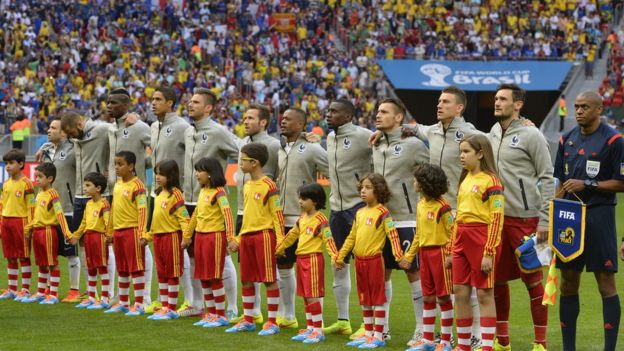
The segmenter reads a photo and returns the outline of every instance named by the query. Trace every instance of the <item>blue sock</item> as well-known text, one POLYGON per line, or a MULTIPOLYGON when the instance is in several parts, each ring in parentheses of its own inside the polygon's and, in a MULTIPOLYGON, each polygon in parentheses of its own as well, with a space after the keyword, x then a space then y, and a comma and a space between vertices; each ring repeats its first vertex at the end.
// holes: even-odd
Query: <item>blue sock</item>
POLYGON ((603 309, 604 331, 605 340, 604 343, 604 351, 611 351, 616 349, 617 338, 618 334, 621 312, 620 300, 618 295, 606 298, 603 298, 603 309))
POLYGON ((580 309, 579 302, 579 294, 566 296, 561 296, 560 301, 560 311, 559 313, 560 317, 563 346, 564 351, 575 351, 576 347, 575 343, 576 339, 576 324, 580 309))

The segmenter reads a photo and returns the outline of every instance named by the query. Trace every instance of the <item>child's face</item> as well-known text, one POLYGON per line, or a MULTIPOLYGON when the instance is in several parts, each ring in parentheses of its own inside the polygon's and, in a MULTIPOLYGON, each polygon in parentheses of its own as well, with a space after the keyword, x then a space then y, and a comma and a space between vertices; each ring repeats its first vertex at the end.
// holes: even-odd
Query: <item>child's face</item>
POLYGON ((307 199, 299 198, 298 201, 299 205, 303 212, 309 213, 315 210, 315 203, 311 199, 307 199))
POLYGON ((200 185, 205 186, 206 186, 210 185, 210 177, 208 173, 209 172, 197 170, 195 172, 195 176, 200 185))
POLYGON ((45 174, 39 171, 36 171, 36 179, 37 185, 41 187, 41 188, 45 188, 49 187, 52 183, 53 181, 53 177, 46 177, 45 174))
POLYGON ((420 184, 419 183, 416 177, 414 177, 413 180, 413 185, 414 189, 416 192, 420 192, 421 190, 420 184))
POLYGON ((167 177, 163 175, 157 170, 155 177, 156 184, 164 188, 167 184, 167 177))
POLYGON ((116 175, 123 178, 127 177, 132 175, 133 167, 122 157, 116 156, 115 159, 115 167, 116 175))
POLYGON ((368 204, 376 201, 377 199, 372 182, 367 178, 362 181, 360 192, 360 196, 363 201, 368 204))
POLYGON ((255 164, 255 162, 259 162, 256 160, 251 158, 245 154, 241 152, 241 157, 239 167, 241 167, 242 172, 247 173, 251 173, 254 168, 255 164))
POLYGON ((22 162, 18 162, 14 160, 9 160, 11 161, 7 161, 5 166, 7 173, 11 176, 17 175, 22 169, 23 164, 22 162))
POLYGON ((99 186, 95 186, 92 182, 88 181, 85 181, 83 187, 83 189, 86 195, 90 197, 92 197, 99 194, 101 189, 99 186))
POLYGON ((483 156, 481 151, 477 153, 475 149, 467 142, 462 142, 460 145, 460 160, 462 167, 469 171, 476 169, 480 164, 480 160, 483 156))

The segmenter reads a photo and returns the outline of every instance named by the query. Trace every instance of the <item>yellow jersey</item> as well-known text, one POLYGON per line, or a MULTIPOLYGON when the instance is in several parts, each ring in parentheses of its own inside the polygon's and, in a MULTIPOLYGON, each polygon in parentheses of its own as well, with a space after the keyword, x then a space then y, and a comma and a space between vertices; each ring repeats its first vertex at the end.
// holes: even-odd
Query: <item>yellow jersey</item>
POLYGON ((390 240, 392 251, 397 262, 403 258, 403 253, 395 226, 389 211, 384 205, 380 204, 373 207, 366 206, 358 210, 350 233, 346 239, 339 253, 336 262, 343 263, 346 256, 353 250, 354 255, 362 257, 368 257, 381 254, 384 246, 386 237, 390 240))
POLYGON ((170 233, 181 231, 185 233, 187 229, 189 221, 189 215, 186 209, 182 192, 175 187, 172 192, 163 189, 154 200, 154 209, 152 218, 150 231, 146 232, 143 237, 149 240, 153 240, 153 235, 157 234, 170 233))
POLYGON ((414 238, 409 248, 405 254, 405 259, 412 262, 421 247, 437 246, 441 246, 445 247, 447 254, 450 253, 450 246, 452 233, 454 226, 454 219, 451 206, 444 198, 428 200, 423 197, 417 204, 416 215, 416 229, 414 238))
POLYGON ((293 245, 298 238, 299 240, 296 251, 296 255, 306 255, 316 253, 322 253, 324 245, 332 260, 337 256, 338 252, 330 230, 329 223, 324 214, 320 212, 317 212, 313 215, 302 214, 293 227, 286 235, 284 239, 276 249, 276 254, 281 255, 285 249, 293 245))
POLYGON ((23 176, 19 179, 15 180, 11 178, 5 181, 2 187, 2 194, 0 202, 1 213, 2 217, 17 217, 22 218, 27 217, 29 223, 34 216, 35 202, 34 188, 32 182, 25 176, 23 176))
POLYGON ((496 248, 499 244, 503 225, 504 215, 504 205, 503 186, 500 180, 496 176, 483 172, 475 174, 469 173, 460 185, 458 191, 457 214, 456 222, 459 224, 466 223, 482 223, 488 225, 488 230, 487 239, 484 250, 484 256, 490 257, 494 255, 496 248))
POLYGON ((52 187, 47 190, 41 190, 37 195, 35 201, 36 202, 33 220, 25 227, 25 232, 29 232, 34 228, 47 227, 59 225, 65 238, 69 239, 71 235, 64 213, 59 194, 52 187))
POLYGON ((282 241, 284 234, 284 221, 283 212, 280 203, 279 191, 275 182, 265 175, 261 179, 247 181, 244 185, 244 190, 243 223, 240 231, 240 235, 270 229, 274 230, 278 244, 282 241))
POLYGON ((191 218, 190 223, 184 236, 186 238, 191 238, 194 231, 204 233, 225 231, 228 242, 234 239, 234 224, 232 212, 229 203, 227 195, 223 187, 211 188, 207 188, 203 187, 200 191, 197 204, 191 218))
POLYGON ((136 176, 128 181, 118 180, 114 187, 112 209, 111 213, 112 219, 112 229, 117 230, 128 228, 137 228, 140 238, 145 231, 146 227, 147 203, 146 192, 145 188, 141 180, 136 176))
POLYGON ((105 234, 106 235, 110 235, 110 218, 111 210, 109 202, 103 197, 97 201, 89 200, 86 205, 84 212, 83 218, 79 227, 76 231, 72 233, 72 238, 80 239, 86 231, 93 231, 105 234))

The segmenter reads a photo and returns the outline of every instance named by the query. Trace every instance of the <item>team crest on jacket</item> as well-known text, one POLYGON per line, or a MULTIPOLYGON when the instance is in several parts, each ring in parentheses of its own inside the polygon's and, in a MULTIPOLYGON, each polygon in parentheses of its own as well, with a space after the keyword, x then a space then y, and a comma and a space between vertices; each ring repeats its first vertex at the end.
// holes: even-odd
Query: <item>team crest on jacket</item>
POLYGON ((45 207, 47 203, 45 200, 43 200, 40 202, 40 206, 42 207, 45 207))
POLYGON ((393 155, 397 156, 401 156, 400 155, 402 151, 402 146, 398 144, 393 147, 393 155))
POLYGON ((130 196, 130 192, 128 190, 124 190, 123 192, 123 196, 128 197, 130 196))
POLYGON ((94 210, 93 215, 93 217, 98 217, 99 215, 99 211, 98 210, 94 210))
POLYGON ((346 151, 347 150, 351 147, 351 140, 347 138, 346 137, 343 141, 343 147, 346 151))
POLYGON ((59 160, 65 160, 67 156, 66 152, 62 151, 59 154, 59 160))
POLYGON ((313 234, 313 228, 311 227, 307 227, 306 230, 306 234, 311 235, 313 234))
POLYGON ((126 139, 129 138, 130 134, 129 130, 126 128, 125 127, 122 131, 122 138, 126 139))
POLYGON ((433 212, 431 211, 430 210, 427 214, 427 219, 431 221, 432 220, 434 220, 435 216, 433 212))
POLYGON ((367 217, 366 220, 366 225, 372 225, 373 223, 373 218, 369 217, 367 217))
POLYGON ((92 135, 91 131, 88 131, 85 136, 85 140, 88 139, 92 138, 91 137, 91 133, 92 135))
POLYGON ((161 206, 163 209, 166 209, 168 204, 166 203, 168 202, 163 202, 161 206))
POLYGON ((586 162, 586 173, 588 177, 593 178, 597 176, 600 170, 600 161, 596 161, 588 160, 586 162))
POLYGON ((456 142, 460 142, 464 137, 464 133, 460 130, 457 130, 455 133, 455 140, 456 142))
POLYGON ((167 127, 165 131, 165 136, 169 137, 170 135, 171 137, 172 131, 171 127, 167 127))
POLYGON ((302 153, 306 150, 306 145, 307 144, 303 143, 299 145, 297 149, 297 152, 302 153))
POLYGON ((474 193, 478 193, 479 191, 480 190, 478 185, 473 185, 472 190, 470 190, 474 193))
POLYGON ((15 196, 18 198, 20 198, 22 196, 22 192, 18 190, 15 192, 15 196))
POLYGON ((206 144, 208 140, 208 137, 206 133, 202 133, 200 140, 200 141, 202 144, 206 144))
POLYGON ((518 135, 514 135, 511 140, 510 145, 511 147, 515 147, 519 145, 520 139, 518 135))
POLYGON ((254 194, 254 199, 256 200, 260 200, 261 198, 261 194, 257 192, 255 193, 254 194))

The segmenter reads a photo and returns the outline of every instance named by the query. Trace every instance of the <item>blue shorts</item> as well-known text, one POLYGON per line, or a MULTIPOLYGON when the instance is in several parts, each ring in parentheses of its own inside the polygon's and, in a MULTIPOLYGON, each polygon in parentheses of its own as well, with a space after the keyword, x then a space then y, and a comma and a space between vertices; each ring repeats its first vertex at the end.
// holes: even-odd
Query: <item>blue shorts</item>
MULTIPOLYGON (((296 258, 297 258, 295 253, 298 245, 298 240, 296 240, 294 244, 287 248, 284 252, 285 256, 279 256, 275 259, 278 265, 288 265, 293 264, 296 262, 296 258)), ((285 227, 285 229, 284 233, 286 234, 293 228, 291 227, 285 227)))
MULTIPOLYGON (((415 233, 415 228, 406 227, 408 228, 396 228, 398 233, 400 244, 404 252, 408 250, 412 243, 415 233)), ((386 237, 386 241, 383 250, 383 255, 385 267, 386 269, 390 269, 403 270, 399 266, 393 254, 390 241, 386 237)), ((419 270, 419 259, 418 254, 410 266, 410 270, 419 270)))
MULTIPOLYGON (((66 257, 78 256, 77 245, 70 245, 66 240, 62 232, 60 225, 59 225, 56 230, 58 238, 58 255, 66 257)), ((72 232, 76 230, 76 228, 73 222, 73 216, 69 215, 65 215, 68 225, 70 231, 72 232)))
POLYGON ((557 258, 556 267, 560 269, 568 269, 577 271, 581 271, 585 268, 587 272, 618 272, 618 252, 619 246, 617 240, 615 224, 615 206, 596 206, 587 208, 586 217, 584 252, 578 257, 566 263, 563 262, 557 258))
MULTIPOLYGON (((354 221, 356 212, 366 204, 362 202, 351 208, 343 211, 330 211, 329 223, 333 238, 335 242, 337 249, 340 250, 344 243, 351 230, 353 222, 354 221)), ((351 256, 350 253, 344 260, 345 263, 348 263, 351 256)))

